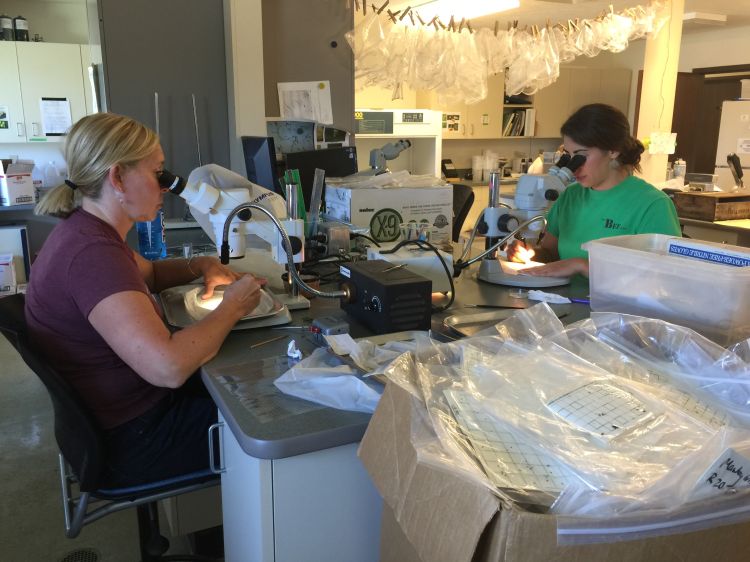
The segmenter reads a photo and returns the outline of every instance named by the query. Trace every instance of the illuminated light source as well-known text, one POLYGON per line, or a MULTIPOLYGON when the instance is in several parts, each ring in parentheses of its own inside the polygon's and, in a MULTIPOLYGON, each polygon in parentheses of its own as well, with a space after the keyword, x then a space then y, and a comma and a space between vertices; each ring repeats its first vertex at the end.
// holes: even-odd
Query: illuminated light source
POLYGON ((452 16, 458 19, 464 18, 468 19, 475 18, 490 14, 511 10, 520 6, 520 0, 433 0, 422 4, 415 4, 414 9, 419 13, 422 18, 430 18, 437 16, 446 20, 452 16))

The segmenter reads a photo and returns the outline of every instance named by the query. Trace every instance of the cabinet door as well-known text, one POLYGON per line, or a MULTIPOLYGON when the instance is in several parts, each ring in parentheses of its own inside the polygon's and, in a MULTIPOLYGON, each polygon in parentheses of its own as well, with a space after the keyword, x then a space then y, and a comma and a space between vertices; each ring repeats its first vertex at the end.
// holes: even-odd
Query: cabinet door
POLYGON ((85 115, 85 105, 81 72, 81 63, 80 50, 78 44, 63 44, 19 42, 16 45, 27 137, 28 141, 43 142, 62 142, 64 134, 48 134, 43 129, 42 113, 40 104, 43 98, 62 100, 67 107, 62 112, 62 119, 66 120, 68 106, 72 124, 85 115))
MULTIPOLYGON (((198 165, 212 163, 229 168, 229 141, 227 87, 223 5, 221 0, 163 0, 156 2, 149 0, 99 0, 99 13, 104 71, 106 75, 106 92, 107 110, 134 118, 151 127, 156 128, 155 92, 158 94, 160 140, 165 154, 165 165, 172 171, 185 177, 198 165), (199 145, 197 140, 193 108, 193 94, 196 101, 199 145), (139 37, 134 39, 134 29, 139 37)), ((184 200, 168 196, 164 201, 167 218, 183 217, 184 200)))
POLYGON ((560 128, 568 116, 570 93, 571 73, 569 69, 560 69, 560 75, 554 83, 540 90, 535 94, 534 103, 536 110, 536 118, 537 126, 535 136, 546 138, 561 138, 560 128))
POLYGON ((504 87, 504 72, 488 77, 488 96, 477 104, 467 106, 468 117, 467 122, 467 137, 479 139, 496 139, 501 137, 504 87))
POLYGON ((91 50, 89 45, 82 45, 79 44, 81 64, 81 74, 83 83, 84 97, 84 109, 86 116, 96 112, 95 102, 94 87, 92 83, 92 78, 89 69, 91 65, 91 50))
POLYGON ((600 69, 600 83, 598 99, 596 101, 614 106, 627 115, 630 98, 630 94, 632 74, 631 70, 622 68, 600 69))
POLYGON ((0 42, 0 65, 3 75, 0 81, 0 143, 17 143, 26 141, 23 107, 21 94, 15 42, 0 42))

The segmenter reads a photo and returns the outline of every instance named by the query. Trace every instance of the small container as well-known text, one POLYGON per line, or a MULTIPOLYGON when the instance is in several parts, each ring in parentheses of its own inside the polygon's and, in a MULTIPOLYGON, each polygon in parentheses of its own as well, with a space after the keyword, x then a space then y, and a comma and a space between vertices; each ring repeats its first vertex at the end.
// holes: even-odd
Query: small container
POLYGON ((674 164, 674 178, 680 177, 684 178, 686 174, 686 170, 687 166, 685 161, 681 159, 677 159, 674 164))
POLYGON ((29 41, 28 21, 24 17, 19 15, 13 19, 14 37, 16 41, 29 41))
POLYGON ((617 312, 661 319, 690 328, 724 346, 750 338, 750 267, 737 267, 720 262, 723 256, 744 256, 750 260, 750 249, 723 244, 686 239, 660 234, 641 234, 611 237, 588 242, 583 246, 589 254, 589 278, 592 312, 617 312), (701 247, 700 255, 712 260, 694 259, 668 249, 676 242, 683 246, 701 247))
POLYGON ((8 15, 2 14, 0 17, 0 40, 5 41, 14 41, 13 19, 8 15))

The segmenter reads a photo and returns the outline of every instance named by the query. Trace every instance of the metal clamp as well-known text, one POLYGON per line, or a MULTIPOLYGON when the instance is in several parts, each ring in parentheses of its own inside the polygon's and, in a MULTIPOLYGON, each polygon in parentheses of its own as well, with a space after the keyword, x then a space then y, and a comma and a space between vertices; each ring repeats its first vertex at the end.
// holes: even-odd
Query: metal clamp
POLYGON ((226 468, 223 464, 223 447, 222 432, 218 433, 220 467, 219 465, 218 469, 215 465, 215 458, 212 431, 223 428, 225 424, 222 422, 218 422, 211 425, 208 429, 209 464, 210 470, 215 474, 221 474, 226 472, 226 468))

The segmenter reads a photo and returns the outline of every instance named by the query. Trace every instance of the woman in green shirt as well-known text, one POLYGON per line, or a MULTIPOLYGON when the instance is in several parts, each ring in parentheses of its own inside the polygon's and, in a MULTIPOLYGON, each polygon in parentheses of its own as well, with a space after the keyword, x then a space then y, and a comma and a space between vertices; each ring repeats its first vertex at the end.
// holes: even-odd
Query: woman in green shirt
POLYGON ((575 274, 588 275, 588 256, 581 244, 595 239, 628 234, 657 233, 680 236, 681 229, 673 203, 665 194, 643 180, 632 175, 636 171, 640 171, 640 158, 644 148, 641 142, 632 136, 626 116, 616 108, 603 104, 592 104, 581 107, 561 127, 564 151, 572 156, 583 155, 587 159, 575 172, 576 182, 567 187, 548 212, 546 232, 537 247, 531 248, 517 240, 507 248, 508 258, 514 261, 527 261, 533 256, 535 260, 545 262, 544 266, 527 269, 523 272, 533 275, 566 277, 575 274))

